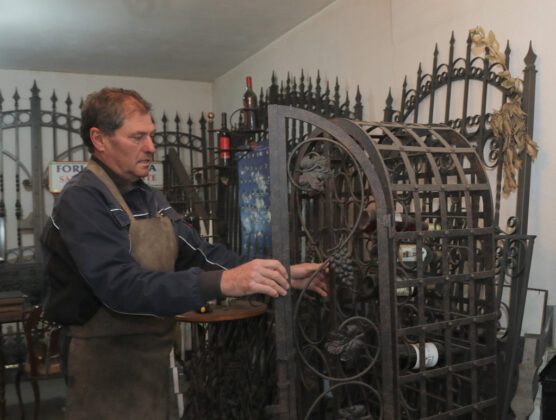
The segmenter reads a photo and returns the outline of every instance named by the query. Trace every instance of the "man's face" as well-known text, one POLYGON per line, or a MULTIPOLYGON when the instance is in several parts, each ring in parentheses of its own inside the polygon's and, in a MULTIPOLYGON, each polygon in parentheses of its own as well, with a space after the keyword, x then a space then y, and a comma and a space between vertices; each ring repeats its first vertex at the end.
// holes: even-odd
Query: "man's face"
POLYGON ((111 135, 102 134, 103 140, 103 148, 97 156, 112 170, 117 174, 129 181, 133 182, 148 175, 149 168, 156 149, 155 149, 152 138, 155 128, 152 122, 150 114, 137 111, 132 111, 126 115, 123 125, 111 135))

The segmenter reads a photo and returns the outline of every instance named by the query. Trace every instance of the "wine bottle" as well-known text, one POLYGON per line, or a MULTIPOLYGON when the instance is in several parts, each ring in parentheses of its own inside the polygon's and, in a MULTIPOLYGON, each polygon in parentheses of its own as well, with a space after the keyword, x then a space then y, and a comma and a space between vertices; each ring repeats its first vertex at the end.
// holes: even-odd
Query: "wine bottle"
POLYGON ((252 87, 252 79, 249 75, 246 78, 246 90, 243 96, 244 129, 249 130, 257 130, 257 120, 256 116, 257 112, 257 97, 252 87))
MULTIPOLYGON (((359 231, 369 233, 376 231, 377 221, 376 210, 372 209, 362 212, 358 227, 359 231)), ((416 222, 414 217, 404 213, 395 213, 394 218, 395 231, 416 231, 416 222)), ((421 231, 438 230, 436 224, 423 222, 421 225, 421 231)))
MULTIPOLYGON (((417 261, 417 247, 415 243, 400 243, 398 250, 398 260, 406 265, 409 263, 414 265, 417 261)), ((428 256, 429 252, 428 253, 427 247, 423 246, 421 250, 422 261, 426 264, 428 264, 429 260, 428 256)))
MULTIPOLYGON (((403 287, 397 287, 396 290, 396 294, 398 298, 410 297, 414 295, 415 291, 415 287, 411 286, 407 286, 403 287)), ((407 280, 407 277, 396 274, 395 279, 396 282, 407 280)))
MULTIPOLYGON (((401 368, 408 368, 414 370, 420 369, 421 363, 420 347, 419 343, 414 343, 412 344, 405 344, 399 345, 399 359, 401 368)), ((441 365, 444 361, 445 353, 445 348, 441 343, 431 342, 426 342, 424 350, 424 367, 428 369, 441 365)))
POLYGON ((228 166, 231 157, 230 146, 231 135, 227 128, 227 115, 224 111, 222 114, 222 126, 219 133, 219 139, 220 161, 221 166, 228 166))
MULTIPOLYGON (((417 265, 417 247, 416 243, 399 242, 397 260, 404 269, 415 269, 417 265)), ((424 267, 430 267, 432 270, 440 261, 441 263, 443 257, 441 248, 435 243, 428 242, 423 244, 421 247, 421 258, 424 267)))

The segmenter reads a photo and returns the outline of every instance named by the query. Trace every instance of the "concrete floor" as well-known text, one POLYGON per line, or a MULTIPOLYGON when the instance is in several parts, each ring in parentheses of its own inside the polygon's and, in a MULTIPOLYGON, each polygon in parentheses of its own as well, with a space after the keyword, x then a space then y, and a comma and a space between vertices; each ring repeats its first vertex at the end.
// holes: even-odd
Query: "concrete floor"
MULTIPOLYGON (((64 420, 64 415, 65 397, 66 387, 63 379, 52 379, 39 382, 41 400, 40 404, 39 417, 40 420, 64 420)), ((6 388, 6 419, 11 420, 21 419, 22 418, 14 383, 9 383, 6 388)), ((22 391, 22 398, 24 406, 25 419, 33 419, 34 398, 31 385, 28 380, 24 380, 21 385, 22 391)))
MULTIPOLYGON (((41 401, 39 415, 39 420, 64 420, 64 414, 66 385, 63 379, 53 379, 39 382, 41 397, 41 401)), ((22 418, 16 395, 15 386, 13 383, 9 383, 6 388, 6 404, 7 402, 6 417, 7 420, 16 420, 22 418)), ((29 382, 26 380, 22 382, 22 397, 24 405, 25 419, 33 419, 33 411, 34 401, 32 389, 29 382)), ((533 412, 528 420, 540 420, 540 389, 539 395, 535 402, 535 407, 533 412)))

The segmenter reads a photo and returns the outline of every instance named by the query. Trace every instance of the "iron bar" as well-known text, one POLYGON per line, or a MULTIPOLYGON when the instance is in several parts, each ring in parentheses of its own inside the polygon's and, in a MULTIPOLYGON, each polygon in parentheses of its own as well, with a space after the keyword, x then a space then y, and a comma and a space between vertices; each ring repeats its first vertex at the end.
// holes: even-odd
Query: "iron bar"
MULTIPOLYGON (((528 154, 526 148, 520 152, 520 157, 522 164, 521 168, 518 173, 518 186, 524 186, 518 189, 516 216, 520 221, 518 233, 523 234, 527 234, 528 222, 528 213, 530 190, 529 186, 530 184, 532 159, 528 154)), ((524 61, 526 65, 524 72, 524 77, 522 103, 522 108, 526 115, 526 120, 527 134, 532 137, 534 130, 534 103, 536 80, 536 66, 535 68, 536 55, 533 51, 531 42, 528 51, 524 61)))
MULTIPOLYGON (((269 110, 269 131, 276 134, 275 140, 271 139, 269 143, 270 165, 270 176, 273 181, 271 189, 271 211, 273 216, 272 231, 272 241, 273 257, 279 260, 285 268, 290 266, 289 243, 289 236, 284 228, 289 226, 288 214, 283 210, 283 204, 288 202, 287 197, 286 157, 286 144, 283 140, 286 136, 284 120, 284 115, 277 106, 270 105, 269 110)), ((277 364, 280 412, 280 418, 284 420, 293 420, 297 419, 296 406, 295 366, 292 323, 291 317, 292 311, 291 292, 285 296, 278 298, 275 303, 276 313, 275 325, 276 325, 277 364)))
MULTIPOLYGON (((33 220, 32 224, 35 244, 39 244, 43 226, 45 225, 46 220, 44 212, 45 205, 44 196, 44 185, 42 177, 43 169, 42 133, 41 126, 41 106, 39 94, 39 90, 35 82, 31 90, 30 107, 31 112, 30 116, 31 132, 31 155, 32 159, 31 163, 32 175, 31 183, 32 187, 33 207, 33 220)), ((35 260, 42 263, 42 252, 40 247, 35 247, 35 260)))

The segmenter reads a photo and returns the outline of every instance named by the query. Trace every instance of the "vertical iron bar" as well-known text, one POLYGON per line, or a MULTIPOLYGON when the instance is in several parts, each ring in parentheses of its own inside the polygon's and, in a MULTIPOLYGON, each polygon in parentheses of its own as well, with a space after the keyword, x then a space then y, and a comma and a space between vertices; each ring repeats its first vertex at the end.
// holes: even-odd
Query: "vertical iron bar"
POLYGON ((291 94, 291 82, 290 73, 288 72, 287 76, 285 92, 285 96, 284 99, 285 99, 284 104, 288 105, 292 105, 291 94))
POLYGON ((313 91, 312 78, 308 76, 308 86, 306 96, 306 109, 310 111, 314 112, 314 96, 313 91))
MULTIPOLYGON (((528 213, 530 189, 531 167, 532 160, 528 154, 526 148, 520 154, 522 166, 518 174, 518 186, 516 215, 520 221, 518 231, 521 234, 526 234, 528 229, 528 213)), ((524 78, 522 102, 522 108, 526 115, 526 120, 527 134, 533 138, 534 118, 534 103, 536 79, 536 70, 535 66, 536 56, 532 49, 532 44, 530 41, 529 49, 524 61, 526 65, 524 72, 524 78)))
POLYGON ((42 251, 40 245, 40 238, 45 221, 45 207, 43 181, 42 177, 43 165, 42 139, 41 126, 41 109, 39 91, 35 81, 31 90, 32 95, 30 99, 31 109, 30 119, 31 135, 32 181, 33 223, 32 221, 34 240, 35 262, 42 262, 42 251))
POLYGON ((354 118, 359 120, 363 120, 362 114, 363 106, 361 101, 362 97, 362 96, 360 92, 359 85, 358 85, 355 99, 356 101, 354 108, 354 118))
POLYGON ((350 114, 349 108, 350 104, 349 95, 348 91, 346 91, 346 98, 344 104, 340 107, 340 111, 338 116, 341 117, 349 118, 350 117, 349 113, 350 114))
POLYGON ((306 109, 306 104, 305 95, 306 95, 304 82, 305 78, 304 73, 302 68, 301 72, 299 88, 299 93, 298 97, 299 97, 298 103, 298 107, 302 109, 306 109))
MULTIPOLYGON (((266 119, 267 115, 267 98, 265 98, 263 88, 261 87, 259 98, 259 105, 257 114, 258 128, 259 130, 263 130, 266 128, 268 123, 266 119)), ((261 142, 263 134, 257 131, 256 138, 256 142, 261 142)))
POLYGON ((300 108, 299 102, 300 98, 300 95, 298 89, 297 81, 295 76, 293 77, 292 92, 291 91, 292 99, 292 105, 297 108, 300 108))
POLYGON ((208 146, 207 150, 208 182, 207 182, 209 190, 208 203, 208 209, 209 219, 207 225, 210 243, 213 243, 213 237, 215 232, 214 219, 216 212, 216 194, 217 184, 215 166, 215 141, 214 136, 215 132, 214 127, 214 113, 210 112, 208 115, 208 146))
POLYGON ((419 65, 417 75, 417 82, 414 95, 413 108, 413 122, 416 123, 418 122, 419 106, 421 95, 422 72, 423 74, 421 62, 419 65))
MULTIPOLYGON (((272 242, 273 257, 279 260, 289 272, 290 260, 289 251, 290 233, 279 228, 289 226, 289 217, 287 209, 288 201, 287 159, 286 136, 284 120, 278 107, 269 105, 269 159, 270 177, 273 181, 271 185, 272 242)), ((280 414, 281 420, 293 420, 297 419, 296 406, 295 384, 296 374, 294 337, 293 339, 292 298, 291 292, 286 295, 275 300, 276 312, 276 339, 278 366, 278 379, 280 414)))
POLYGON ((276 84, 277 80, 274 70, 272 73, 271 80, 271 85, 269 89, 268 98, 268 104, 277 104, 279 100, 279 95, 278 91, 279 89, 277 83, 276 84))
MULTIPOLYGON (((66 112, 67 134, 67 147, 69 152, 68 155, 68 160, 73 161, 73 148, 71 128, 71 122, 72 118, 71 109, 72 101, 70 97, 69 92, 66 101, 66 112)), ((83 150, 83 159, 85 162, 85 150, 87 149, 84 145, 83 150)), ((57 154, 54 155, 57 156, 57 154)))
POLYGON ((19 101, 20 97, 17 88, 13 97, 14 101, 14 112, 15 134, 15 153, 16 175, 15 181, 16 193, 15 214, 17 222, 17 245, 18 249, 17 262, 20 262, 22 257, 22 246, 21 227, 22 207, 21 202, 20 179, 21 175, 20 166, 20 145, 19 116, 19 101))
POLYGON ((466 137, 468 133, 467 130, 467 117, 469 94, 469 88, 471 73, 471 53, 472 39, 470 33, 467 40, 467 45, 465 62, 464 85, 464 94, 462 112, 460 132, 466 137))
MULTIPOLYGON (((187 129, 186 142, 187 146, 184 149, 188 151, 189 157, 189 172, 192 176, 192 186, 196 185, 196 178, 193 174, 194 165, 193 160, 193 152, 192 148, 193 144, 193 138, 192 127, 193 123, 190 114, 187 121, 188 131, 187 129)), ((181 138, 181 134, 179 130, 179 125, 180 119, 176 113, 176 136, 180 136, 177 138, 179 139, 178 144, 182 146, 181 138)))
MULTIPOLYGON (((6 212, 4 190, 4 152, 3 125, 4 115, 2 107, 4 99, 0 91, 0 262, 4 262, 6 259, 6 252, 7 246, 6 237, 7 239, 6 230, 6 212)), ((0 345, 2 345, 1 340, 0 345)))
MULTIPOLYGON (((51 99, 52 109, 51 117, 52 125, 53 147, 53 155, 55 161, 58 155, 58 144, 56 124, 56 106, 57 100, 58 100, 54 90, 52 95, 50 99, 51 99)), ((68 125, 69 128, 69 119, 67 123, 68 125)), ((69 129, 68 132, 69 134, 69 129)))
POLYGON ((438 44, 435 45, 433 64, 433 68, 431 84, 430 91, 430 100, 429 115, 428 124, 432 124, 433 120, 434 110, 434 105, 436 86, 437 82, 438 68, 438 55, 439 53, 438 48, 438 44))
POLYGON ((326 117, 327 119, 330 115, 330 92, 329 83, 327 80, 326 85, 326 87, 324 95, 324 104, 322 112, 322 115, 326 117))
MULTIPOLYGON (((206 120, 203 112, 199 121, 201 133, 200 138, 201 145, 202 171, 203 196, 204 206, 207 213, 210 211, 208 203, 209 199, 208 173, 207 164, 207 139, 206 124, 206 120)), ((205 226, 208 227, 208 221, 205 221, 205 226)))
MULTIPOLYGON (((168 156, 168 141, 167 126, 167 122, 168 120, 165 113, 164 111, 161 120, 163 124, 162 130, 162 134, 164 149, 164 156, 168 156)), ((179 155, 179 146, 177 150, 178 152, 178 157, 179 155)))
POLYGON ((404 81, 402 87, 402 98, 399 117, 399 121, 401 122, 405 121, 405 117, 406 117, 405 113, 406 109, 407 93, 407 74, 404 78, 404 81))
POLYGON ((393 102, 393 98, 391 94, 391 89, 390 87, 389 92, 386 101, 386 106, 384 109, 384 114, 383 118, 385 122, 392 122, 393 114, 394 112, 392 106, 393 102))
POLYGON ((480 116, 479 127, 478 150, 483 150, 485 142, 486 109, 488 86, 490 62, 486 57, 483 63, 483 74, 481 88, 481 111, 480 116))
POLYGON ((334 107, 333 105, 334 110, 332 115, 330 116, 332 117, 341 115, 340 114, 340 97, 339 90, 340 88, 338 78, 337 76, 336 79, 334 90, 334 107))
POLYGON ((446 92, 445 115, 444 121, 447 126, 450 119, 450 107, 451 101, 452 83, 452 79, 454 75, 454 49, 455 41, 454 32, 452 31, 450 42, 449 60, 448 65, 446 84, 447 88, 446 92))
POLYGON ((316 111, 319 115, 322 115, 322 103, 321 90, 321 86, 320 69, 319 71, 318 69, 317 74, 315 93, 315 104, 314 104, 316 111))

